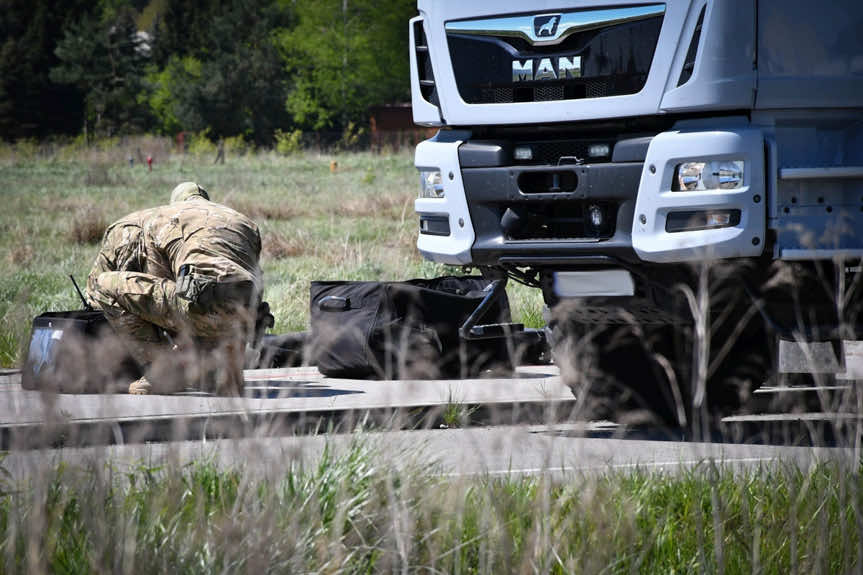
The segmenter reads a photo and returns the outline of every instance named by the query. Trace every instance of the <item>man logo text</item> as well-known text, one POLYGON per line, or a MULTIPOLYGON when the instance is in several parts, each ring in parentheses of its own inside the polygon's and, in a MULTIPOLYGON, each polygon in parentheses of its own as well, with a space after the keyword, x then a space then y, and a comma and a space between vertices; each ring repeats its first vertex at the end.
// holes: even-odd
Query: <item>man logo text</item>
POLYGON ((529 59, 523 62, 519 60, 512 60, 512 79, 514 83, 528 81, 562 80, 570 78, 581 78, 581 56, 572 57, 558 57, 555 66, 551 58, 544 58, 535 60, 529 59))

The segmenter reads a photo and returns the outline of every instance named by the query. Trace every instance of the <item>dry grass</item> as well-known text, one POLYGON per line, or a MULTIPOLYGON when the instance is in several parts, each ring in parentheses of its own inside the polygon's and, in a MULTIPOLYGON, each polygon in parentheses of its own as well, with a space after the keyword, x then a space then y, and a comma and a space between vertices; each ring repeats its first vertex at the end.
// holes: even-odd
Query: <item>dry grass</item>
POLYGON ((389 248, 393 248, 405 254, 415 255, 419 257, 419 253, 416 248, 417 242, 417 238, 416 234, 405 230, 400 231, 400 232, 388 239, 385 245, 389 248))
POLYGON ((346 217, 372 217, 385 215, 395 215, 412 211, 411 205, 413 197, 400 194, 375 193, 351 197, 334 207, 334 213, 339 216, 346 217))
POLYGON ((146 170, 146 156, 152 156, 156 166, 168 159, 177 149, 176 145, 171 138, 151 136, 136 136, 134 137, 118 137, 101 139, 87 146, 77 141, 69 144, 43 145, 43 156, 48 157, 55 157, 63 160, 84 161, 90 163, 128 166, 129 156, 133 159, 135 169, 146 170))
POLYGON ((7 263, 11 265, 24 266, 28 265, 34 258, 35 254, 34 250, 31 244, 27 243, 25 244, 20 244, 13 246, 7 254, 6 259, 7 263))
POLYGON ((269 231, 263 235, 262 252, 265 258, 282 259, 301 256, 309 252, 310 242, 308 235, 304 233, 301 230, 288 237, 276 231, 269 231))
POLYGON ((36 208, 43 213, 58 213, 58 221, 70 221, 82 218, 94 219, 96 215, 87 213, 93 212, 103 219, 113 221, 137 209, 135 205, 130 202, 133 198, 118 189, 107 194, 91 195, 75 195, 67 197, 59 197, 52 195, 46 195, 40 198, 36 208))
POLYGON ((305 214, 305 210, 293 205, 283 202, 277 202, 262 200, 257 200, 238 195, 230 194, 221 202, 229 207, 253 219, 258 220, 262 219, 271 220, 289 220, 305 214))
POLYGON ((109 172, 109 166, 105 164, 95 164, 90 166, 85 175, 83 184, 86 186, 97 187, 102 187, 111 185, 114 183, 110 173, 109 172))
POLYGON ((102 238, 106 228, 109 223, 104 213, 99 208, 82 208, 77 211, 72 223, 69 233, 70 239, 79 244, 98 244, 102 238))

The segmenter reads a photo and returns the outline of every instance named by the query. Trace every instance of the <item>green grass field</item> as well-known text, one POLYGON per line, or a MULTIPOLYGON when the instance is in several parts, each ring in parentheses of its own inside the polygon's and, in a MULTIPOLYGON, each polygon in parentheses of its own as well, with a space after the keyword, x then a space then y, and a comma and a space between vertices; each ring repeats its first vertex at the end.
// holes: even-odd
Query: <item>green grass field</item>
MULTIPOLYGON (((50 310, 75 309, 80 305, 67 275, 73 274, 83 286, 106 225, 126 213, 167 202, 172 188, 181 181, 195 180, 207 189, 214 200, 227 204, 257 220, 262 232, 265 296, 276 318, 275 333, 307 329, 309 282, 315 280, 393 280, 461 273, 460 269, 441 266, 422 260, 415 247, 418 227, 413 205, 418 183, 410 152, 325 154, 307 153, 286 157, 270 153, 229 156, 225 164, 213 165, 211 157, 172 155, 157 157, 151 173, 142 165, 129 166, 126 159, 135 149, 130 145, 75 154, 58 151, 46 158, 35 154, 0 154, 0 177, 3 206, 0 221, 0 366, 16 366, 33 315, 50 310)), ((515 285, 508 288, 515 316, 531 326, 541 326, 541 298, 537 291, 515 285)), ((158 148, 168 155, 168 149, 162 141, 158 148)))

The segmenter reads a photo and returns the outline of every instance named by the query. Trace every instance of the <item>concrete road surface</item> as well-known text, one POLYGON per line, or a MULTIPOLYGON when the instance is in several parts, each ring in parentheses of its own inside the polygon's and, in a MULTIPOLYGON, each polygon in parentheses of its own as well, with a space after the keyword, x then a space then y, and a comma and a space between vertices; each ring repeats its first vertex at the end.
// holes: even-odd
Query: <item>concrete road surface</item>
POLYGON ((8 425, 49 422, 52 417, 61 417, 66 421, 80 421, 107 418, 118 420, 151 419, 178 416, 263 413, 365 410, 396 407, 409 408, 452 403, 494 405, 535 402, 573 401, 572 393, 561 382, 556 366, 530 366, 519 368, 514 377, 462 380, 430 380, 386 381, 335 379, 323 377, 315 368, 292 368, 245 371, 245 398, 216 397, 200 394, 135 396, 123 394, 51 394, 21 390, 19 376, 0 377, 0 390, 5 396, 0 405, 0 425, 8 425))
POLYGON ((120 471, 136 465, 156 466, 169 463, 184 464, 196 459, 209 458, 221 466, 238 466, 249 473, 276 478, 291 468, 316 465, 325 446, 337 457, 357 441, 370 448, 373 462, 380 465, 400 467, 420 465, 423 472, 450 476, 544 474, 565 478, 571 474, 629 470, 674 471, 715 463, 736 468, 764 465, 795 465, 804 468, 817 461, 841 459, 858 462, 860 453, 851 448, 819 448, 664 441, 646 439, 643 433, 617 433, 612 429, 571 425, 509 426, 477 428, 400 431, 265 438, 230 439, 11 452, 2 464, 15 478, 22 480, 46 471, 61 461, 76 465, 112 463, 120 471))
POLYGON ((334 418, 358 420, 373 414, 378 421, 391 417, 412 415, 430 409, 441 411, 449 406, 467 409, 477 406, 512 418, 514 412, 532 409, 541 412, 575 402, 570 391, 561 381, 555 366, 529 366, 520 368, 512 377, 464 380, 382 381, 333 379, 322 377, 315 368, 294 368, 246 371, 246 397, 238 398, 204 396, 200 394, 163 396, 53 394, 22 390, 18 375, 0 375, 0 448, 33 447, 33 439, 44 438, 43 444, 55 442, 86 444, 90 442, 130 443, 140 441, 245 435, 266 429, 271 434, 282 433, 299 425, 308 426, 325 419, 324 426, 334 418))

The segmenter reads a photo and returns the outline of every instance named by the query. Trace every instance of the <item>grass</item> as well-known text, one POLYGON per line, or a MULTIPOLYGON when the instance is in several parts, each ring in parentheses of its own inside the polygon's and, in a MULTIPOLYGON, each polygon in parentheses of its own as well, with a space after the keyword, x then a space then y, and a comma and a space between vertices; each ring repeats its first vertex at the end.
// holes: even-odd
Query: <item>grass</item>
MULTIPOLYGON (((73 273, 83 285, 107 224, 134 210, 166 203, 172 188, 183 180, 195 180, 207 189, 213 198, 255 218, 262 232, 265 295, 276 318, 275 333, 307 329, 309 281, 316 280, 393 280, 461 273, 460 269, 433 264, 422 259, 416 249, 417 222, 413 209, 417 181, 410 150, 382 154, 364 153, 325 154, 310 152, 286 157, 266 152, 229 157, 225 165, 213 165, 211 158, 174 155, 165 141, 144 139, 139 143, 132 142, 83 150, 49 149, 43 153, 15 153, 14 147, 0 154, 3 208, 0 217, 0 367, 18 365, 22 345, 27 341, 31 317, 47 310, 77 309, 79 302, 67 277, 73 273), (156 158, 152 172, 138 162, 130 168, 126 158, 140 148, 156 158)), ((509 289, 515 317, 534 327, 542 325, 541 298, 536 290, 514 286, 509 289)))
POLYGON ((394 454, 379 453, 360 437, 341 453, 327 449, 311 466, 289 465, 283 473, 261 478, 240 467, 221 467, 206 458, 189 465, 157 467, 142 464, 128 468, 96 462, 81 466, 60 464, 39 482, 19 485, 6 479, 0 499, 0 533, 4 572, 123 573, 307 572, 348 573, 404 572, 453 573, 785 573, 850 573, 861 566, 859 529, 862 480, 859 471, 827 462, 805 470, 777 465, 741 471, 708 462, 682 473, 668 474, 644 471, 574 474, 558 480, 545 476, 495 478, 486 476, 454 478, 437 474, 433 463, 418 463, 417 453, 406 463, 394 454))
POLYGON ((443 426, 447 428, 454 428, 469 426, 471 416, 478 411, 479 407, 475 405, 471 406, 465 404, 453 396, 452 390, 450 390, 447 402, 443 407, 440 417, 443 426))
MULTIPOLYGON (((52 463, 19 479, 0 474, 0 569, 4 573, 176 572, 477 573, 846 573, 863 569, 863 482, 858 462, 829 462, 806 469, 776 462, 743 470, 708 461, 670 473, 640 470, 522 476, 447 476, 418 449, 405 455, 370 446, 361 433, 347 451, 329 450, 305 463, 286 452, 279 471, 254 471, 251 465, 224 466, 207 457, 189 465, 142 463, 130 466, 104 460, 52 463)), ((164 203, 175 183, 192 178, 208 189, 213 197, 254 217, 261 226, 266 293, 281 332, 307 328, 310 280, 406 279, 460 272, 421 260, 415 249, 416 221, 412 208, 416 179, 409 152, 328 155, 311 152, 288 157, 264 153, 229 158, 227 165, 212 165, 209 158, 172 156, 165 141, 153 140, 157 160, 153 171, 126 163, 129 149, 105 147, 77 152, 0 149, 0 181, 4 182, 0 231, 0 366, 16 365, 33 316, 46 310, 75 309, 79 303, 66 275, 85 279, 105 225, 130 211, 164 203)), ((508 288, 515 319, 535 327, 544 324, 538 292, 516 285, 508 288)), ((469 424, 472 409, 451 397, 442 417, 449 427, 469 424)))

